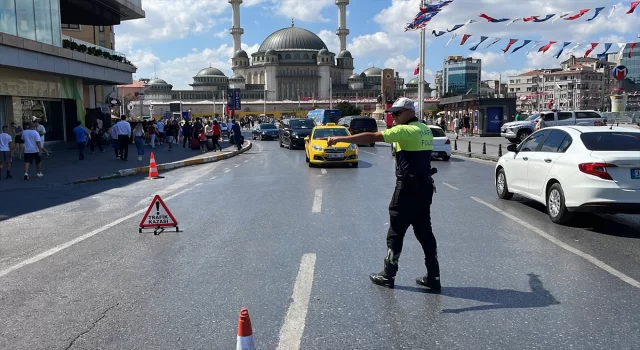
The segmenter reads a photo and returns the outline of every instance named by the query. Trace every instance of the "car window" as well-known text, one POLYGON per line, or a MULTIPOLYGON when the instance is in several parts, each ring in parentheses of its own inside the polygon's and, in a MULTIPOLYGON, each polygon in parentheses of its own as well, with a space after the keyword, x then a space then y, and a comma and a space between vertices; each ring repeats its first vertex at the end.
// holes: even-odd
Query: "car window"
POLYGON ((545 123, 546 122, 551 121, 555 121, 555 113, 543 113, 545 123))
POLYGON ((636 152, 640 151, 640 133, 636 132, 611 131, 609 132, 595 132, 583 133, 580 137, 586 148, 592 151, 631 151, 636 152))
POLYGON ((446 135, 442 129, 438 128, 430 128, 430 129, 432 133, 433 137, 446 137, 446 135))
POLYGON ((571 112, 558 112, 558 120, 565 120, 572 119, 572 115, 573 116, 571 112))
POLYGON ((571 136, 567 134, 565 138, 562 142, 558 149, 558 152, 563 153, 567 151, 572 144, 572 140, 573 141, 571 136))
POLYGON ((301 119, 297 120, 291 120, 289 123, 292 129, 312 129, 315 125, 313 120, 309 119, 301 119))
POLYGON ((519 152, 533 152, 537 151, 538 148, 548 133, 548 131, 547 130, 543 130, 535 133, 530 136, 527 140, 522 143, 520 147, 519 152))
POLYGON ((603 117, 599 114, 595 112, 575 112, 576 116, 576 119, 588 119, 601 118, 603 117))
POLYGON ((565 132, 560 130, 551 130, 551 131, 544 141, 540 149, 540 152, 557 152, 565 139, 569 135, 565 132))
POLYGON ((276 126, 272 124, 260 124, 259 126, 261 130, 272 129, 276 129, 276 126))
POLYGON ((361 128, 366 127, 373 128, 377 128, 377 122, 374 120, 370 118, 360 118, 358 119, 352 119, 350 125, 353 128, 361 128))
POLYGON ((317 129, 315 130, 313 138, 318 139, 325 139, 332 136, 348 136, 348 133, 346 129, 342 127, 338 128, 329 128, 317 129))
POLYGON ((525 119, 525 121, 530 121, 537 120, 539 118, 539 114, 534 114, 525 119))

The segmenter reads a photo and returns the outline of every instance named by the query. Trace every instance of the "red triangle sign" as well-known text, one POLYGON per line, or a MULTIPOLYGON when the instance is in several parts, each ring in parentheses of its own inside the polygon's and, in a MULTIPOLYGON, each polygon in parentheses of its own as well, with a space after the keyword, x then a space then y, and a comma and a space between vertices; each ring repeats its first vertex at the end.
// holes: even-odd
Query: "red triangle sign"
POLYGON ((150 205, 140 223, 140 228, 150 228, 171 227, 175 227, 179 224, 158 194, 153 199, 150 205))

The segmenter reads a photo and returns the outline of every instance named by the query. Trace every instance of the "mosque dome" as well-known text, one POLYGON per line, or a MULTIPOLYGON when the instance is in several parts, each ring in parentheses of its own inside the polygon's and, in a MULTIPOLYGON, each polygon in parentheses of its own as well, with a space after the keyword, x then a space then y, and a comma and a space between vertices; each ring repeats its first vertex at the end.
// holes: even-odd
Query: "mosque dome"
POLYGON ((259 48, 257 52, 265 52, 272 49, 277 51, 288 50, 310 50, 317 51, 328 48, 327 47, 323 40, 311 31, 305 29, 292 26, 275 31, 265 39, 259 48))
POLYGON ((225 75, 222 71, 216 68, 210 67, 203 69, 196 74, 197 77, 206 77, 211 76, 224 77, 225 75))
POLYGON ((236 51, 233 57, 234 58, 248 58, 248 54, 243 50, 239 50, 237 51, 236 51))
POLYGON ((382 70, 382 69, 375 67, 370 67, 363 71, 363 74, 370 77, 373 76, 382 76, 383 71, 382 70))
POLYGON ((344 50, 339 53, 338 58, 353 58, 351 52, 347 50, 344 50))

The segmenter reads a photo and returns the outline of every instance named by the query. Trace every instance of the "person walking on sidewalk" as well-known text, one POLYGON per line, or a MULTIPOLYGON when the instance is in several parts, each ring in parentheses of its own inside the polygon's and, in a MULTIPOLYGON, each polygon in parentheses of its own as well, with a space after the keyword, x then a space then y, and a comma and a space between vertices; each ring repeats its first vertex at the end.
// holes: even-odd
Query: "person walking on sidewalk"
POLYGON ((132 131, 130 123, 126 121, 126 116, 122 115, 120 121, 113 127, 116 129, 117 137, 119 148, 119 153, 120 159, 125 161, 128 160, 128 152, 130 140, 131 134, 132 136, 132 131))
POLYGON ((12 136, 8 133, 9 129, 8 126, 3 126, 0 135, 0 180, 2 176, 2 171, 5 163, 7 167, 6 175, 6 179, 12 179, 11 173, 12 157, 11 144, 13 140, 12 136))
POLYGON ((24 142, 24 168, 25 172, 24 177, 25 180, 29 180, 29 170, 31 162, 35 162, 36 166, 37 173, 37 177, 42 177, 43 175, 41 171, 41 152, 45 152, 42 148, 40 135, 35 129, 35 123, 30 123, 27 129, 23 131, 21 137, 24 142))
POLYGON ((375 284, 392 288, 395 286, 395 277, 398 270, 398 263, 407 229, 412 225, 414 233, 424 252, 427 275, 416 279, 417 284, 436 290, 441 289, 439 264, 437 257, 437 242, 432 230, 430 209, 435 188, 431 172, 431 159, 433 147, 433 136, 429 127, 419 122, 415 114, 415 101, 402 97, 395 101, 391 108, 384 112, 391 112, 398 125, 380 132, 368 132, 351 136, 329 137, 327 141, 328 147, 340 142, 356 144, 369 144, 377 142, 395 143, 396 155, 396 187, 389 207, 390 223, 387 235, 387 253, 384 259, 383 271, 369 275, 371 281, 375 284))
POLYGON ((33 120, 36 126, 36 130, 39 134, 40 135, 42 148, 47 157, 48 157, 50 152, 44 147, 45 141, 46 132, 46 128, 41 124, 40 120, 35 117, 34 116, 33 120))
POLYGON ((90 150, 91 153, 95 153, 95 147, 97 146, 100 152, 104 153, 104 149, 102 145, 102 137, 100 137, 100 127, 99 127, 97 122, 94 122, 94 123, 90 130, 91 130, 90 136, 89 140, 90 150))
POLYGON ((86 146, 88 138, 90 140, 90 135, 87 131, 82 125, 82 121, 77 121, 76 126, 73 130, 75 137, 78 150, 79 154, 79 160, 85 160, 84 154, 84 150, 86 146))
POLYGON ((214 150, 215 153, 216 149, 216 144, 220 151, 222 151, 222 147, 220 143, 221 132, 221 128, 219 122, 216 120, 213 121, 212 130, 212 138, 214 150))
POLYGON ((231 129, 233 133, 234 142, 238 150, 241 150, 243 141, 242 138, 242 132, 240 126, 237 122, 233 121, 231 129))
POLYGON ((133 131, 134 141, 136 148, 138 157, 138 161, 142 161, 142 160, 144 153, 145 140, 144 137, 144 131, 142 123, 138 123, 134 129, 133 131))
POLYGON ((179 133, 180 128, 179 127, 176 120, 173 120, 168 122, 168 123, 165 127, 165 139, 166 143, 168 143, 169 151, 172 151, 174 142, 176 141, 179 133))

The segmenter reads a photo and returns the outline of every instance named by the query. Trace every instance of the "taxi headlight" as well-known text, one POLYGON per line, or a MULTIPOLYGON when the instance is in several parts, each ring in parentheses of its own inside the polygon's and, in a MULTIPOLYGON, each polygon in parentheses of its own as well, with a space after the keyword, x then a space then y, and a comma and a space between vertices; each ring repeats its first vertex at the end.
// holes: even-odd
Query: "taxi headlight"
POLYGON ((348 151, 352 151, 357 149, 357 145, 355 144, 350 144, 347 149, 348 151))
POLYGON ((318 145, 314 145, 313 144, 312 149, 317 151, 321 151, 324 149, 320 146, 318 145))

